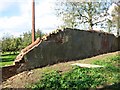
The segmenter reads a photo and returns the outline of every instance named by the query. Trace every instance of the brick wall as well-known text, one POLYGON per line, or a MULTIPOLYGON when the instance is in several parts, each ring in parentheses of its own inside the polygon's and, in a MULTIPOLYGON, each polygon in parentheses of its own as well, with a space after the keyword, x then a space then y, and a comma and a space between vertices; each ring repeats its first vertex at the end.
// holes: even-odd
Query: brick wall
POLYGON ((120 50, 120 37, 116 37, 112 34, 110 34, 102 32, 94 31, 95 30, 89 31, 74 29, 65 29, 63 30, 58 30, 50 34, 43 37, 42 40, 38 39, 33 43, 21 51, 21 53, 17 56, 15 61, 15 65, 7 67, 3 67, 2 70, 2 76, 3 80, 4 80, 22 71, 29 69, 37 68, 38 67, 42 67, 47 65, 56 64, 54 63, 64 62, 68 61, 81 59, 94 56, 97 55, 114 51, 120 50))
POLYGON ((47 38, 44 40, 28 52, 24 54, 23 58, 20 60, 25 60, 23 61, 28 63, 22 64, 21 71, 23 70, 30 69, 38 67, 40 67, 53 64, 55 63, 64 62, 72 60, 76 60, 84 58, 91 57, 96 55, 110 52, 119 50, 118 49, 118 39, 112 34, 102 32, 94 31, 95 30, 89 31, 74 29, 66 29, 62 31, 60 30, 51 34, 45 37, 47 38))

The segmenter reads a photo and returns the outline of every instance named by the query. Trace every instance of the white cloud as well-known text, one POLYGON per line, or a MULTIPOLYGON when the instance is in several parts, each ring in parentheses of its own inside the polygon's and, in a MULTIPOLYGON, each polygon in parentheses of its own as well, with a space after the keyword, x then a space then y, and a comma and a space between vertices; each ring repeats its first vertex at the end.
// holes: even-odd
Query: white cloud
MULTIPOLYGON (((3 9, 4 10, 8 8, 12 5, 16 3, 15 1, 17 1, 18 4, 20 8, 20 13, 22 13, 18 16, 14 16, 14 15, 10 17, 9 16, 7 17, 4 16, 0 17, 0 29, 1 33, 0 34, 0 38, 3 34, 4 33, 9 33, 13 35, 17 36, 23 33, 23 32, 30 31, 31 29, 31 20, 32 22, 31 18, 33 17, 31 15, 32 11, 31 13, 32 5, 31 7, 32 2, 29 0, 12 0, 11 2, 8 0, 1 0, 5 2, 2 2, 3 6, 2 7, 0 2, 0 6, 1 10, 0 13, 3 9), (8 5, 5 4, 8 3, 8 5)), ((57 28, 57 27, 60 22, 54 14, 53 16, 53 10, 54 12, 53 8, 54 4, 53 5, 54 0, 36 0, 36 29, 41 29, 45 32, 50 32, 49 30, 52 28, 57 28)))
POLYGON ((27 30, 25 31, 30 30, 30 26, 28 22, 29 20, 29 19, 23 16, 15 16, 8 18, 9 17, 0 18, 0 30, 1 32, 0 36, 3 36, 1 34, 8 33, 13 34, 11 35, 18 36, 20 34, 22 34, 25 30, 27 30))

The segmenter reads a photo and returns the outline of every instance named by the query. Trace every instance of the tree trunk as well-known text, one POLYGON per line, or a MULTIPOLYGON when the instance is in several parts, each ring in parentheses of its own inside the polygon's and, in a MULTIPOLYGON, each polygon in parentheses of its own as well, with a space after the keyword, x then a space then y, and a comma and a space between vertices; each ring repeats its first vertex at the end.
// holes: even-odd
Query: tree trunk
POLYGON ((89 2, 88 5, 89 10, 88 11, 89 21, 88 19, 89 26, 89 30, 93 30, 93 26, 92 17, 91 10, 92 6, 92 2, 89 2))
POLYGON ((111 31, 112 23, 109 19, 108 21, 108 31, 110 34, 111 31))
POLYGON ((93 26, 92 19, 89 19, 89 23, 88 21, 89 25, 89 30, 93 30, 93 26))
POLYGON ((119 29, 120 25, 119 27, 120 23, 119 25, 120 19, 118 17, 117 22, 117 36, 119 36, 120 34, 120 27, 119 29))

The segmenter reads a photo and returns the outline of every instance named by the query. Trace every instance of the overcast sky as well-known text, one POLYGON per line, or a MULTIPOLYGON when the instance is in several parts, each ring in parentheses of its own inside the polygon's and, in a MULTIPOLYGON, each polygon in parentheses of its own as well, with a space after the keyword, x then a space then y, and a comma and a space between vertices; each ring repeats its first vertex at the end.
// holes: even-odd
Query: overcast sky
MULTIPOLYGON (((32 15, 31 17, 32 10, 31 12, 32 8, 32 0, 0 0, 0 37, 1 37, 7 33, 11 34, 12 35, 17 36, 23 33, 24 32, 30 31, 31 29, 31 25, 32 21, 31 23, 32 15)), ((58 19, 55 15, 54 9, 55 3, 54 5, 55 0, 35 0, 36 2, 36 29, 39 29, 43 31, 44 32, 50 32, 58 27, 58 26, 60 22, 60 20, 58 20, 58 19)))

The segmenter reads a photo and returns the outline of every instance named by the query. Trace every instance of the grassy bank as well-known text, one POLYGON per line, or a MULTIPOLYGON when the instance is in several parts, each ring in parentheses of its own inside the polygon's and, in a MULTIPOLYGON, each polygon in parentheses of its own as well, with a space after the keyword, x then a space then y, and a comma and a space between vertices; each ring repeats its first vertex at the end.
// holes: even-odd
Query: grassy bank
POLYGON ((80 60, 65 62, 52 65, 41 68, 34 69, 29 71, 25 71, 10 78, 2 84, 3 87, 12 88, 23 88, 27 87, 38 90, 39 87, 39 89, 44 88, 43 90, 47 88, 47 90, 51 89, 54 90, 54 88, 56 88, 55 90, 58 90, 62 88, 62 90, 63 90, 66 88, 67 90, 76 89, 83 87, 94 88, 108 88, 106 89, 101 89, 104 90, 119 90, 120 86, 120 68, 119 70, 120 62, 120 52, 112 52, 114 53, 109 53, 100 55, 93 57, 80 60), (103 68, 89 69, 91 68, 82 68, 75 66, 70 65, 75 63, 92 64, 96 64, 104 66, 103 68))
POLYGON ((113 55, 105 57, 92 59, 90 61, 88 60, 90 64, 101 65, 105 67, 99 68, 81 68, 77 66, 72 67, 68 72, 64 72, 64 73, 58 70, 53 70, 49 72, 44 73, 38 82, 34 84, 26 86, 33 89, 40 89, 44 90, 51 89, 55 89, 59 90, 63 89, 78 90, 82 88, 84 89, 82 90, 86 90, 86 88, 99 88, 97 87, 104 88, 111 88, 111 90, 118 90, 120 87, 120 67, 119 69, 120 63, 120 55, 116 54, 117 55, 113 55))

